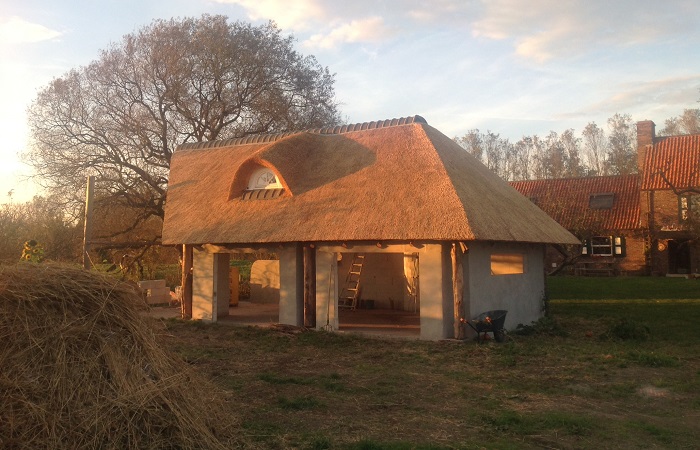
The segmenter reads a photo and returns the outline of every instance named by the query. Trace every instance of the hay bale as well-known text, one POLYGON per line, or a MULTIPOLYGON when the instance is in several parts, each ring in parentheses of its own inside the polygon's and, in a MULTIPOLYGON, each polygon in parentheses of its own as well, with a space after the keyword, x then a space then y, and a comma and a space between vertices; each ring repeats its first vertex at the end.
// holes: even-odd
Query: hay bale
POLYGON ((225 416, 216 389, 192 373, 184 362, 163 350, 156 341, 152 325, 139 311, 144 305, 141 295, 136 287, 99 274, 61 265, 18 264, 13 266, 0 266, 0 441, 0 448, 51 448, 150 449, 219 448, 230 447, 233 442, 221 443, 221 436, 233 436, 232 419, 225 416))

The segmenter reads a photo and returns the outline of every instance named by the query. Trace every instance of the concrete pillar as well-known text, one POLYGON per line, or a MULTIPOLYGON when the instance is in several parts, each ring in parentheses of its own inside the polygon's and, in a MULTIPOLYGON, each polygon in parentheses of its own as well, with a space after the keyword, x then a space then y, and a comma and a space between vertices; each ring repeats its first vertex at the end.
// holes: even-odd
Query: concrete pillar
POLYGON ((419 253, 419 267, 420 281, 419 285, 420 301, 420 315, 421 339, 430 340, 446 339, 453 336, 453 318, 454 310, 451 284, 451 261, 448 250, 442 244, 426 244, 419 253))
POLYGON ((304 287, 303 250, 301 245, 294 244, 277 251, 279 258, 280 281, 279 318, 279 323, 297 326, 304 326, 304 287))
POLYGON ((337 260, 337 253, 316 251, 316 328, 331 331, 336 331, 339 329, 338 306, 337 260))
POLYGON ((216 322, 217 318, 228 314, 229 300, 229 285, 228 281, 229 273, 228 269, 230 254, 215 254, 194 248, 193 253, 192 312, 192 319, 205 321, 216 322))

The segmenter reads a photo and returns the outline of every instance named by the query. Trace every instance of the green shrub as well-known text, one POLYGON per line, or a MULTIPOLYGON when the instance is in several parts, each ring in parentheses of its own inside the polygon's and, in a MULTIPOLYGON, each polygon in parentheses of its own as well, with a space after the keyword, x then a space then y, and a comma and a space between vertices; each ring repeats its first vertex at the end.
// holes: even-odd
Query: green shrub
POLYGON ((621 318, 610 326, 607 331, 603 334, 602 338, 625 340, 644 341, 650 338, 651 332, 649 327, 644 324, 628 318, 621 318))
POLYGON ((540 335, 559 336, 564 337, 569 335, 568 331, 564 330, 558 322, 548 315, 528 325, 518 324, 514 332, 515 334, 523 336, 540 335))

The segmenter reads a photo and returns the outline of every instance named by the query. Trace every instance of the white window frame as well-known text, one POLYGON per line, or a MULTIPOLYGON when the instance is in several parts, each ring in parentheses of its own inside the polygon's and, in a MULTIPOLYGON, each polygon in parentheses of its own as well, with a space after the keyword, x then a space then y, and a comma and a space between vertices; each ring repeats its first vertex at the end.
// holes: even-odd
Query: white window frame
POLYGON ((279 181, 279 179, 275 173, 269 168, 263 167, 254 171, 249 179, 248 190, 277 189, 283 188, 283 185, 279 181))

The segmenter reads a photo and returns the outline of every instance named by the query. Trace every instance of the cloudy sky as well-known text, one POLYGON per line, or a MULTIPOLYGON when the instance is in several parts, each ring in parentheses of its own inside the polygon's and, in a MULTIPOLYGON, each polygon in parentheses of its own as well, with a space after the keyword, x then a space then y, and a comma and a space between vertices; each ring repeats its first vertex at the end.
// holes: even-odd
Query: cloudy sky
POLYGON ((216 14, 258 23, 274 20, 285 33, 294 34, 300 52, 313 55, 336 76, 336 91, 345 120, 352 123, 420 114, 450 138, 474 128, 496 132, 514 141, 524 135, 545 134, 550 130, 581 129, 592 120, 603 127, 607 118, 618 112, 630 114, 634 120, 654 120, 660 128, 665 120, 700 104, 700 2, 696 0, 578 0, 261 0, 0 0, 0 131, 4 139, 0 149, 0 203, 9 200, 6 193, 13 189, 13 201, 27 201, 37 189, 23 177, 30 173, 17 157, 27 146, 25 111, 39 91, 52 79, 98 58, 99 51, 155 19, 216 14))

